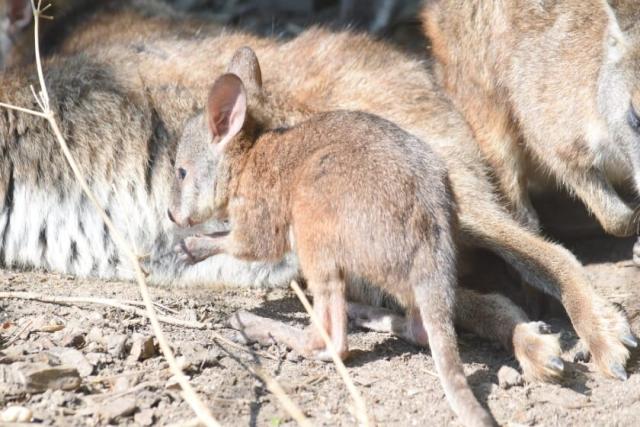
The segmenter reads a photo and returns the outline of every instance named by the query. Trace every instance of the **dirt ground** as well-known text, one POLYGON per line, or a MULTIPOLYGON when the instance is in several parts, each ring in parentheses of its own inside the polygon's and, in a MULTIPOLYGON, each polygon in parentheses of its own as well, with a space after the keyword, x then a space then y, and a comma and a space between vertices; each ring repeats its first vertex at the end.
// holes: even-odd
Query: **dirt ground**
MULTIPOLYGON (((194 417, 170 379, 166 363, 154 346, 141 353, 135 343, 152 335, 145 319, 118 310, 94 305, 62 305, 2 298, 0 304, 0 385, 3 369, 23 363, 43 362, 65 366, 64 351, 79 352, 84 360, 72 363, 81 372, 77 389, 69 391, 21 392, 5 384, 0 390, 0 408, 11 405, 27 406, 33 413, 35 422, 51 425, 184 425, 194 417)), ((193 384, 222 425, 245 425, 276 426, 293 424, 276 399, 246 367, 259 365, 280 382, 315 425, 356 425, 351 399, 332 364, 302 359, 283 347, 233 346, 217 341, 211 329, 199 330, 163 325, 175 351, 193 365, 188 371, 193 384)), ((561 335, 566 369, 565 380, 559 384, 524 383, 505 389, 498 385, 498 370, 504 366, 519 369, 515 359, 498 345, 460 331, 459 340, 466 373, 477 397, 488 407, 501 425, 636 425, 640 407, 640 372, 635 351, 628 366, 629 379, 625 382, 604 378, 588 363, 572 363, 577 338, 562 312, 544 318, 561 335)), ((351 329, 350 342, 353 353, 346 365, 379 425, 458 425, 445 400, 428 350, 420 349, 388 335, 351 329)), ((238 339, 234 331, 223 327, 230 314, 242 309, 297 325, 307 324, 303 310, 291 290, 155 289, 152 297, 165 308, 160 311, 183 319, 204 321, 229 339, 238 339)), ((629 261, 633 239, 617 239, 594 236, 564 242, 585 262, 592 281, 602 294, 625 308, 635 333, 640 335, 640 273, 629 261)), ((45 273, 0 271, 0 291, 24 291, 57 296, 84 296, 139 300, 136 284, 85 280, 45 273)))

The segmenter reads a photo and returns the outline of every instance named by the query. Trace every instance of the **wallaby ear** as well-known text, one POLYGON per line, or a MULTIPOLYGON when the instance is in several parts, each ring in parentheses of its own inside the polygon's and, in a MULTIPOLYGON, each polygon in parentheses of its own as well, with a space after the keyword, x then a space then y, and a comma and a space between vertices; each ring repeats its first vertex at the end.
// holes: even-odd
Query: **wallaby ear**
POLYGON ((246 92, 242 82, 236 74, 227 73, 218 78, 213 85, 209 93, 207 109, 209 127, 215 138, 216 143, 219 148, 223 148, 234 136, 238 134, 244 125, 247 107, 247 101, 246 92))
POLYGON ((33 15, 31 4, 31 0, 7 0, 7 18, 9 19, 10 29, 14 31, 20 30, 28 26, 31 22, 33 15))
POLYGON ((261 92, 262 86, 262 79, 260 66, 255 52, 249 47, 241 47, 235 52, 227 69, 227 72, 235 74, 241 79, 247 90, 250 95, 261 92))

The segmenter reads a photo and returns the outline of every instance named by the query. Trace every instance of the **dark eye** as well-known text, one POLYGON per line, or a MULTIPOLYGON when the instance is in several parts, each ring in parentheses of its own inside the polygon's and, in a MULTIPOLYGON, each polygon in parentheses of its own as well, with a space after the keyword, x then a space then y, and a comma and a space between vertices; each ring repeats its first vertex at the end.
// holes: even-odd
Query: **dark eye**
POLYGON ((636 132, 640 132, 640 117, 638 116, 638 112, 637 112, 634 107, 632 103, 629 108, 628 119, 629 124, 636 132))
POLYGON ((183 168, 178 168, 177 173, 177 175, 180 180, 184 180, 187 174, 187 171, 183 168))

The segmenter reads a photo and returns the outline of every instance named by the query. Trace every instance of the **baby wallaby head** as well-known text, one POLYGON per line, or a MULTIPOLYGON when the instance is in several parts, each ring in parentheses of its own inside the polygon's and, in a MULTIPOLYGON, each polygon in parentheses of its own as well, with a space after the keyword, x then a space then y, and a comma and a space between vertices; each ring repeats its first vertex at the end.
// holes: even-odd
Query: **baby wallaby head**
POLYGON ((178 144, 175 165, 175 174, 168 214, 170 219, 181 227, 197 225, 212 218, 224 219, 226 205, 226 187, 231 158, 230 153, 247 149, 255 139, 255 126, 248 112, 249 96, 255 96, 261 89, 261 72, 255 53, 249 48, 244 47, 236 51, 226 73, 216 79, 210 90, 205 111, 192 118, 187 122, 178 144))

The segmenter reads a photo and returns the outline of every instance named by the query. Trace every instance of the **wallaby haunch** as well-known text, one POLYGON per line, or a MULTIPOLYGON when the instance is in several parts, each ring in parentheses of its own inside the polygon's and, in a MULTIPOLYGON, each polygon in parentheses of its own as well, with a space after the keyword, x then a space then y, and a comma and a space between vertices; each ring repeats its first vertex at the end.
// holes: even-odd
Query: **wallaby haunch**
MULTIPOLYGON (((213 236, 188 237, 179 249, 195 261, 223 253, 247 260, 278 261, 289 251, 294 251, 313 297, 314 310, 341 358, 348 355, 346 289, 348 280, 362 279, 381 287, 406 307, 415 340, 431 347, 433 357, 449 403, 465 425, 495 425, 489 415, 477 402, 466 381, 457 349, 452 313, 456 282, 455 213, 445 165, 427 145, 386 120, 367 113, 341 111, 317 114, 291 128, 265 129, 252 113, 251 103, 259 102, 258 91, 262 81, 257 59, 250 48, 242 48, 234 55, 230 71, 217 79, 210 90, 206 112, 189 121, 177 149, 175 182, 169 216, 181 226, 191 226, 212 216, 229 220, 230 231, 213 236)), ((312 326, 294 348, 302 353, 325 360, 331 359, 317 330, 312 326)))

